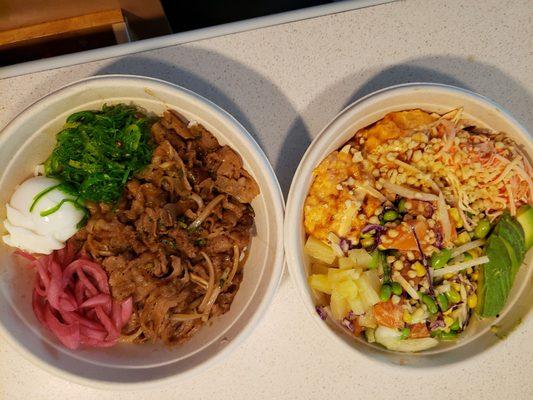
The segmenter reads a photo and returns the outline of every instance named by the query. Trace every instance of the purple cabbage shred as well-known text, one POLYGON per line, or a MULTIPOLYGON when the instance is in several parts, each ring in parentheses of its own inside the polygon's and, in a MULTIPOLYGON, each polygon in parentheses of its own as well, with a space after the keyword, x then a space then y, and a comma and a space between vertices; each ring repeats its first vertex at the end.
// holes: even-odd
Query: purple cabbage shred
POLYGON ((317 313, 322 320, 326 320, 327 319, 327 315, 323 308, 324 307, 316 306, 316 308, 315 308, 317 313))
POLYGON ((354 332, 354 327, 352 321, 346 318, 345 317, 342 321, 342 325, 352 332, 354 332))
POLYGON ((341 238, 339 244, 340 247, 343 252, 346 253, 353 248, 353 244, 352 243, 349 239, 343 238, 341 238))
POLYGON ((440 251, 443 247, 443 240, 442 233, 439 231, 437 231, 435 235, 436 237, 436 246, 440 251))
POLYGON ((376 232, 376 234, 379 233, 383 233, 386 229, 385 227, 377 224, 369 224, 362 228, 361 233, 367 233, 373 230, 377 231, 376 232))
POLYGON ((442 320, 440 316, 435 321, 431 322, 429 326, 431 330, 434 330, 440 327, 444 328, 446 325, 443 319, 442 320))

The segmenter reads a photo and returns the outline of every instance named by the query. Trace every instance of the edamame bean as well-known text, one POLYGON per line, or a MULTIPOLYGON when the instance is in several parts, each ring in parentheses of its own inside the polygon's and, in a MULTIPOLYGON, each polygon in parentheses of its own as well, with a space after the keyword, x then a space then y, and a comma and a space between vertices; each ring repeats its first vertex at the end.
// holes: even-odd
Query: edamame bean
POLYGON ((461 299, 461 297, 459 293, 453 289, 451 289, 445 293, 449 301, 454 304, 459 302, 461 299))
POLYGON ((406 200, 407 199, 403 198, 399 201, 398 206, 398 208, 399 212, 404 213, 407 211, 406 206, 405 208, 406 200))
POLYGON ((438 307, 434 300, 428 295, 427 294, 423 294, 421 298, 424 303, 427 307, 429 312, 432 314, 434 314, 438 312, 438 307))
POLYGON ((389 222, 394 221, 399 218, 399 215, 397 211, 393 210, 389 210, 385 211, 382 218, 384 222, 389 222))
POLYGON ((447 298, 445 294, 438 294, 436 298, 439 306, 440 308, 443 312, 449 309, 449 303, 447 298))
POLYGON ((408 338, 410 334, 410 329, 407 327, 406 327, 402 329, 400 339, 403 340, 408 338))
POLYGON ((450 330, 454 331, 458 331, 461 327, 459 320, 460 319, 455 319, 455 321, 450 326, 450 330))
POLYGON ((381 301, 388 301, 390 298, 392 294, 392 290, 390 285, 387 284, 383 284, 380 290, 379 296, 381 301))
POLYGON ((489 233, 491 226, 490 227, 490 222, 485 219, 480 221, 474 230, 474 237, 480 239, 485 237, 489 233))
POLYGON ((450 259, 452 253, 450 249, 444 249, 439 252, 435 253, 431 256, 430 264, 433 269, 439 269, 444 267, 450 259))
POLYGON ((403 289, 401 285, 397 282, 393 282, 392 285, 392 291, 394 295, 398 295, 399 296, 403 293, 403 289))

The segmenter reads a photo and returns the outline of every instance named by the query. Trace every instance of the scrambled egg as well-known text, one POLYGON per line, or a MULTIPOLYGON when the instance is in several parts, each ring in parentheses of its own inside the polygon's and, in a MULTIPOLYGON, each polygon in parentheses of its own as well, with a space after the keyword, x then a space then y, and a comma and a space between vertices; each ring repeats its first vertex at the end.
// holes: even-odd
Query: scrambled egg
POLYGON ((374 148, 388 140, 400 138, 406 133, 411 130, 431 123, 439 118, 419 109, 411 110, 390 113, 376 123, 367 128, 360 130, 356 135, 365 139, 365 150, 370 153, 374 148))
MULTIPOLYGON (((352 162, 352 154, 335 151, 323 160, 313 172, 314 179, 304 206, 304 221, 307 234, 313 235, 319 239, 326 241, 329 232, 338 232, 342 218, 347 208, 347 202, 354 199, 353 191, 348 187, 341 184, 350 177, 359 177, 360 171, 357 164, 352 162)), ((352 222, 357 227, 363 223, 357 219, 352 222)))
MULTIPOLYGON (((353 161, 351 153, 335 151, 327 156, 313 171, 314 179, 304 205, 304 223, 307 234, 327 242, 328 233, 332 232, 350 239, 358 239, 361 228, 367 224, 369 219, 380 205, 380 201, 373 197, 367 195, 356 214, 351 219, 351 226, 347 233, 339 232, 344 219, 350 216, 349 208, 358 201, 356 191, 357 185, 346 185, 346 181, 351 177, 357 182, 366 174, 360 169, 362 165, 353 161), (364 214, 364 219, 359 219, 358 214, 364 214)), ((389 140, 399 138, 411 129, 434 122, 437 118, 421 110, 410 110, 387 114, 384 118, 372 125, 357 132, 356 138, 365 138, 364 153, 370 152, 377 146, 389 140)))

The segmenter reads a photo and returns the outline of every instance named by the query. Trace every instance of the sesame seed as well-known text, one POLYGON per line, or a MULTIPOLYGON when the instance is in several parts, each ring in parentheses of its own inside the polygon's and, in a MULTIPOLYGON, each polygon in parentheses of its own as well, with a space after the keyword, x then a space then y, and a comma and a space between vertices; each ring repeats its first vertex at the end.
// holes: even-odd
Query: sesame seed
POLYGON ((396 260, 393 264, 394 269, 399 271, 403 269, 404 265, 402 261, 400 260, 396 260))

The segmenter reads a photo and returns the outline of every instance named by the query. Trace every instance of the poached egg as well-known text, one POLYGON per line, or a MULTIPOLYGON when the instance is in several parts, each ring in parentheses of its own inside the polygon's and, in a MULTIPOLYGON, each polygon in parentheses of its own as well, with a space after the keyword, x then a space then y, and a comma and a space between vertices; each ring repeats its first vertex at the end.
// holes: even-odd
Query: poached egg
POLYGON ((7 215, 4 225, 9 234, 2 237, 3 241, 9 246, 18 248, 31 253, 48 254, 65 246, 65 242, 78 231, 78 223, 84 218, 85 212, 71 202, 63 202, 57 210, 50 213, 53 208, 58 206, 63 200, 75 200, 75 197, 60 190, 57 186, 61 183, 59 180, 42 176, 36 176, 24 181, 15 191, 6 207, 7 215), (43 212, 47 214, 43 216, 43 212))

